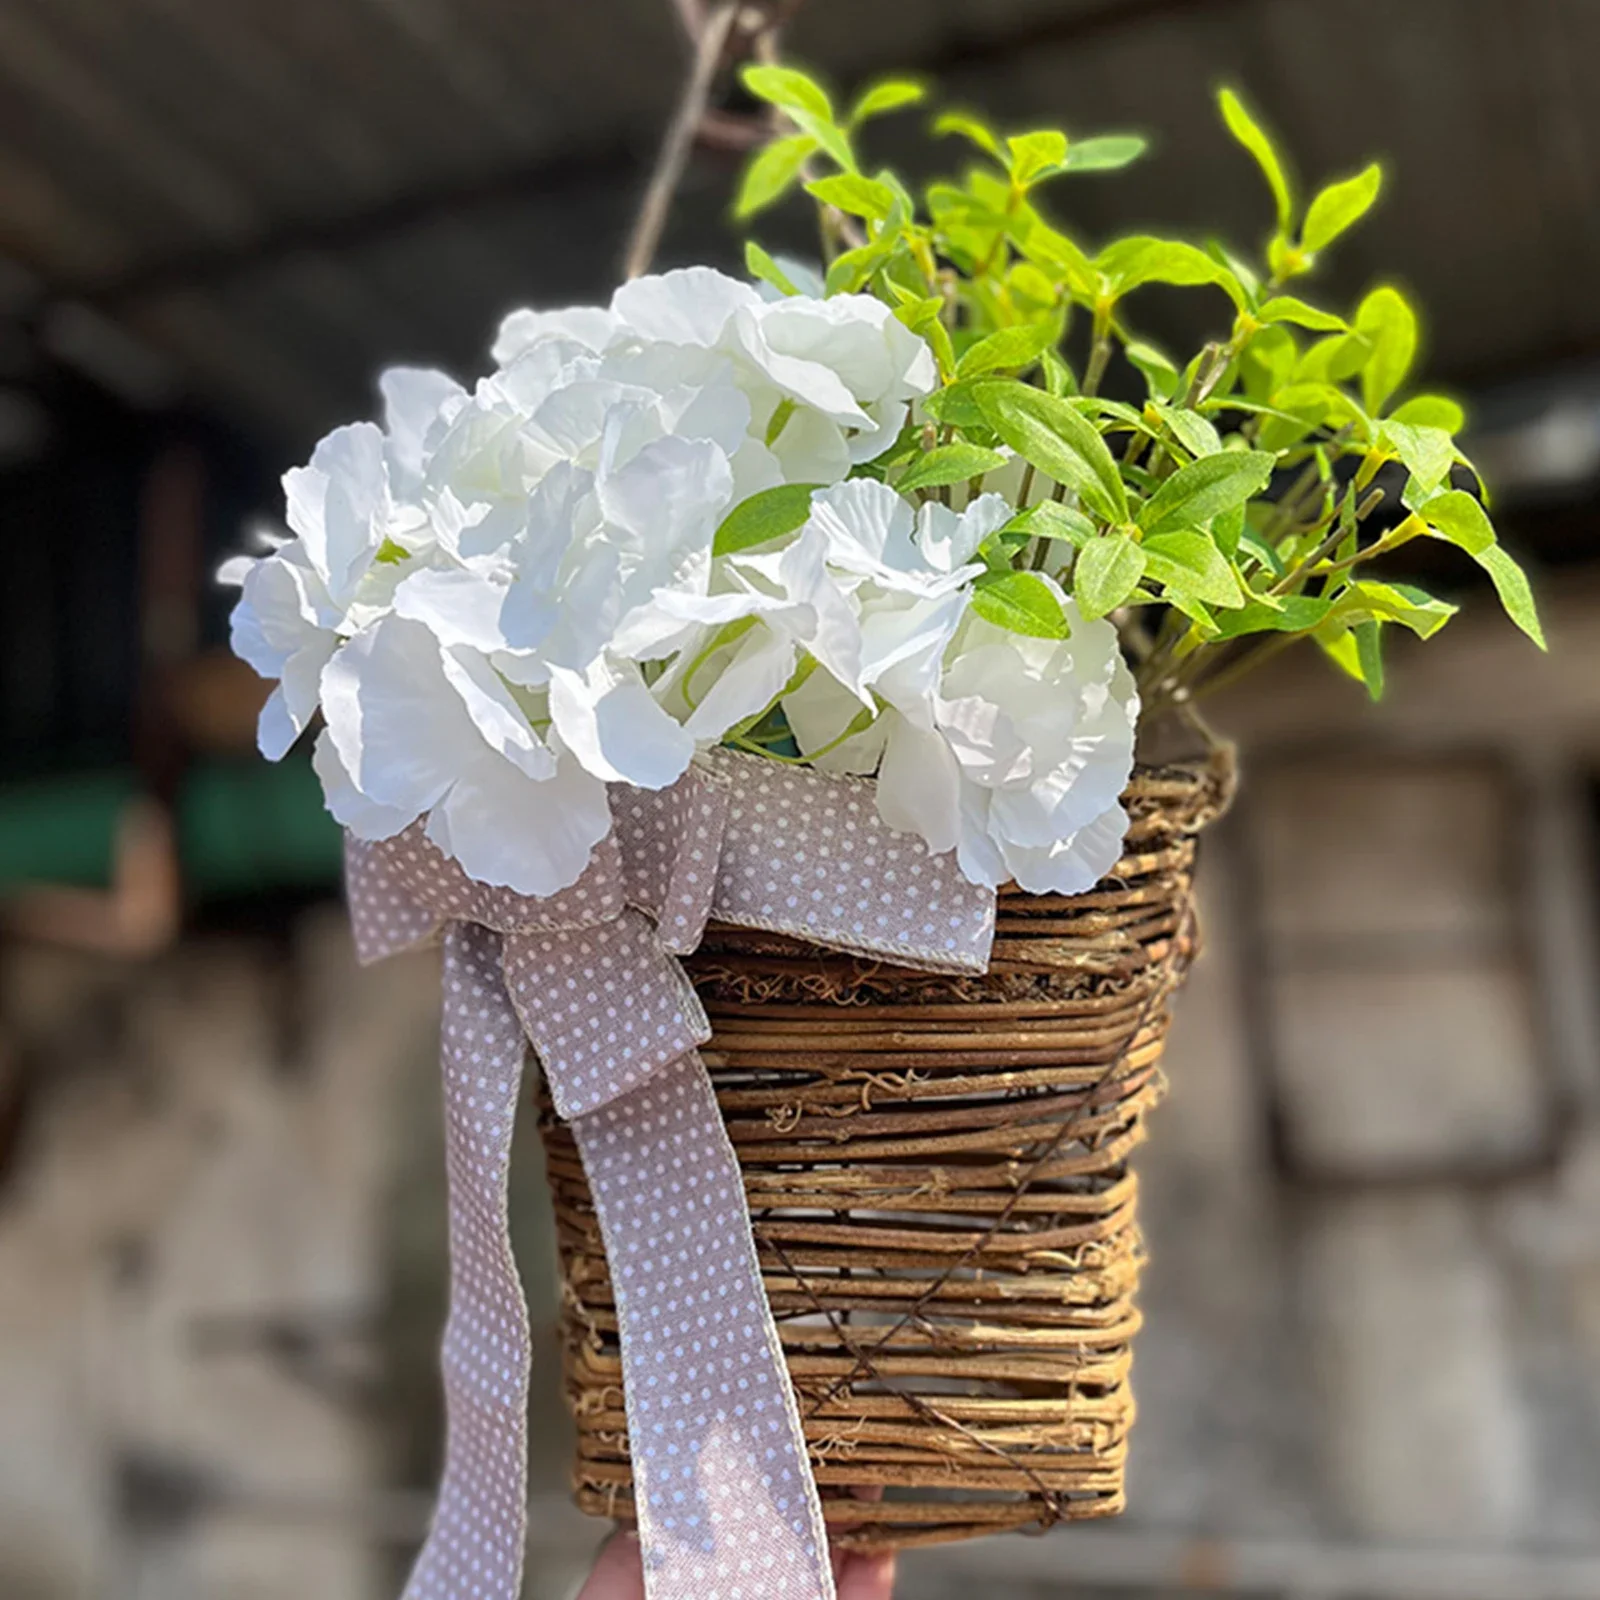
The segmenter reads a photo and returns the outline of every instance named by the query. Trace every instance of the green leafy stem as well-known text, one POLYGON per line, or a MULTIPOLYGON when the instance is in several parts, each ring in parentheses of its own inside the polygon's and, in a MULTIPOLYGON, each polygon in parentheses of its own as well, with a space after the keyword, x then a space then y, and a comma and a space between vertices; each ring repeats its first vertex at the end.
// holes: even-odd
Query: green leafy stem
MULTIPOLYGON (((1271 225, 1255 259, 1206 243, 1132 234, 1092 250, 1046 214, 1042 191, 1063 180, 1118 171, 1145 153, 1135 134, 1076 139, 1049 128, 1004 136, 973 115, 947 111, 932 126, 970 152, 963 174, 912 190, 889 168, 868 171, 858 152, 864 127, 876 118, 923 103, 922 85, 898 79, 873 85, 842 115, 820 83, 790 66, 758 65, 743 74, 749 90, 774 108, 776 135, 749 161, 734 207, 744 221, 802 189, 819 208, 827 293, 873 293, 932 346, 941 384, 890 449, 862 469, 916 498, 963 504, 1001 474, 1018 514, 986 543, 974 604, 988 619, 1019 631, 1062 637, 1068 624, 1046 575, 1072 595, 1082 616, 1115 619, 1151 710, 1208 695, 1307 637, 1375 697, 1383 693, 1383 637, 1394 626, 1429 639, 1457 608, 1410 585, 1376 578, 1371 566, 1418 538, 1452 543, 1485 571, 1512 622, 1545 645, 1528 579, 1497 539, 1482 483, 1457 442, 1466 418, 1445 395, 1407 391, 1420 345, 1417 313, 1397 286, 1380 283, 1344 314, 1290 293, 1380 198, 1384 176, 1377 164, 1324 186, 1305 203, 1271 137, 1231 89, 1217 96, 1224 125, 1260 168, 1272 203, 1271 225), (1189 357, 1173 357, 1136 331, 1136 295, 1153 284, 1210 294, 1221 319, 1216 335, 1189 357), (1114 372, 1142 400, 1113 399, 1100 392, 1114 372)), ((788 487, 735 510, 719 537, 720 550, 749 548, 791 532, 804 519, 809 487, 788 487)), ((785 295, 797 292, 792 273, 751 240, 747 266, 785 295)))

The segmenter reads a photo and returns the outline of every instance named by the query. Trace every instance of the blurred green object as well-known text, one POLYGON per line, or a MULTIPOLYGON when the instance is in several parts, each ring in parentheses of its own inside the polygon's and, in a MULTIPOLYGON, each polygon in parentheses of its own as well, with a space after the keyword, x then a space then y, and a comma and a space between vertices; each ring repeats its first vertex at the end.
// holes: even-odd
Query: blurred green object
MULTIPOLYGON (((177 833, 185 893, 191 900, 292 888, 334 888, 340 879, 341 833, 325 810, 318 782, 307 761, 291 760, 274 765, 257 761, 200 764, 187 773, 177 803, 177 833)), ((39 778, 0 786, 0 890, 46 885, 104 888, 111 884, 113 847, 118 818, 141 789, 132 771, 114 770, 39 778)))
POLYGON ((113 841, 117 818, 139 789, 132 771, 116 770, 42 778, 0 786, 0 890, 45 884, 105 888, 111 881, 113 841))

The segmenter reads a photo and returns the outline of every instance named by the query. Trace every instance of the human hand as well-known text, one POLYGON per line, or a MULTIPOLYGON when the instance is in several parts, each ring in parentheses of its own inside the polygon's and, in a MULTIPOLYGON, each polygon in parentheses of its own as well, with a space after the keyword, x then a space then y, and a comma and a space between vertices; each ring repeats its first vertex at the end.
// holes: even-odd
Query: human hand
MULTIPOLYGON (((645 1594, 639 1544, 633 1533, 618 1532, 603 1547, 590 1576, 577 1600, 644 1600, 645 1594)), ((834 1550, 832 1560, 838 1600, 892 1600, 896 1560, 892 1552, 868 1555, 834 1550)))

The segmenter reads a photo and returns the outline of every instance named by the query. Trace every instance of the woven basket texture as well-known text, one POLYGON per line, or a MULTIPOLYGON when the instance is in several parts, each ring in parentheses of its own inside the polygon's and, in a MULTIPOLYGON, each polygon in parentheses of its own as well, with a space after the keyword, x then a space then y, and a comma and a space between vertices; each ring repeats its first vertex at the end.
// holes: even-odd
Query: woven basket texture
MULTIPOLYGON (((1124 798, 1132 820, 1123 860, 1092 892, 1070 897, 1002 891, 991 971, 980 977, 933 976, 864 961, 768 934, 714 927, 687 965, 715 1029, 703 1053, 743 1171, 764 1280, 785 1349, 831 1536, 850 1549, 933 1543, 1120 1512, 1134 1399, 1129 1379, 1143 1251, 1129 1159, 1164 1088, 1160 1067, 1170 999, 1197 949, 1191 886, 1197 833, 1226 803, 1229 774, 1216 763, 1138 770, 1124 798)), ((586 1512, 629 1520, 633 1504, 615 1310, 601 1237, 574 1144, 543 1097, 540 1111, 562 1264, 564 1384, 577 1429, 575 1497, 586 1512)))

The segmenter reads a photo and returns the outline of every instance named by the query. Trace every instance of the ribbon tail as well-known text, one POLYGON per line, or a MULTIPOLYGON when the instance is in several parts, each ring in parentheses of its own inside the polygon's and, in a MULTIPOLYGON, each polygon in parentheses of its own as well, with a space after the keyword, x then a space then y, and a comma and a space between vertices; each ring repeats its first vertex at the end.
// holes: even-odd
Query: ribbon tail
POLYGON ((531 1349, 526 1302, 511 1250, 508 1225, 508 1174, 513 1125, 526 1051, 525 1037, 502 980, 500 936, 477 926, 453 922, 444 937, 442 1064, 449 1201, 450 1305, 442 1352, 446 1408, 446 1443, 442 1482, 432 1526, 405 1590, 405 1600, 514 1600, 520 1595, 526 1534, 528 1389, 531 1349))
POLYGON ((765 1600, 833 1600, 834 1591, 823 1519, 789 1375, 762 1283, 740 1170, 700 1055, 691 1050, 631 1091, 572 1122, 600 1221, 616 1298, 638 1523, 649 1600, 708 1600, 712 1595, 765 1600))

